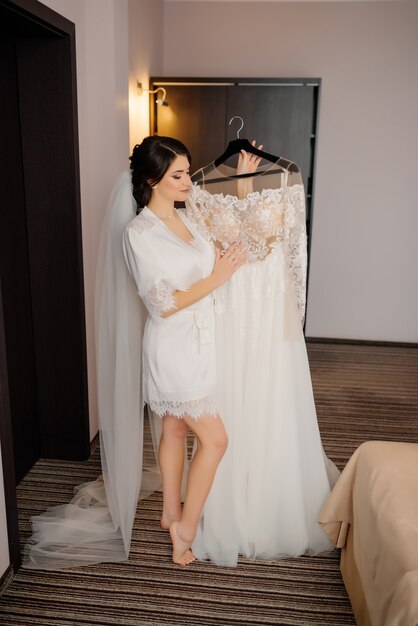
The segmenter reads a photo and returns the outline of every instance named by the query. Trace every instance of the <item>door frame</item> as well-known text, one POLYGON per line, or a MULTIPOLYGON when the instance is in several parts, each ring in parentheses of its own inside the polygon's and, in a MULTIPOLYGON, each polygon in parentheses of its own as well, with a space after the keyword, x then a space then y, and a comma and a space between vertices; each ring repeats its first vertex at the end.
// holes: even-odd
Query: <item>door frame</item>
MULTIPOLYGON (((0 0, 0 7, 8 10, 19 19, 41 28, 43 32, 65 39, 66 43, 65 58, 65 73, 68 84, 68 92, 66 96, 66 120, 69 130, 70 153, 68 157, 68 184, 71 189, 76 245, 75 256, 77 263, 80 293, 79 303, 80 364, 80 393, 83 400, 82 433, 80 432, 83 453, 87 459, 89 451, 88 404, 87 389, 87 364, 82 251, 79 157, 77 103, 76 57, 75 24, 60 15, 37 0, 0 0)), ((14 462, 11 415, 9 397, 8 377, 2 297, 0 283, 0 442, 1 446, 10 559, 10 562, 16 572, 21 564, 17 501, 14 462)))

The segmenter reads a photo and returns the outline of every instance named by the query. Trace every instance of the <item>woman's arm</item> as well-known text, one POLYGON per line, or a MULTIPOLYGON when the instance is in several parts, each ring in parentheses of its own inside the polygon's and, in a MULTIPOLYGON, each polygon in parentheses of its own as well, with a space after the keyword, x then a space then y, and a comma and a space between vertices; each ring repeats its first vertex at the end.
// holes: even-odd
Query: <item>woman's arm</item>
POLYGON ((206 278, 201 280, 194 284, 186 291, 175 290, 173 294, 174 305, 172 308, 164 310, 160 313, 161 317, 165 318, 177 312, 178 311, 194 304, 211 293, 229 279, 237 269, 247 262, 247 252, 240 242, 229 247, 223 256, 217 248, 216 253, 216 258, 212 274, 206 278))

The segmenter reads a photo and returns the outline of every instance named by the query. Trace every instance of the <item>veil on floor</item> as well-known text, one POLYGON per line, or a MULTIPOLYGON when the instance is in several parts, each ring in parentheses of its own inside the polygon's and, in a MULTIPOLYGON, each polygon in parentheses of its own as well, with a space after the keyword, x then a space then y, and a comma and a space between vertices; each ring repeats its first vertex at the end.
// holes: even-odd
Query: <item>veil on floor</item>
MULTIPOLYGON (((132 195, 131 174, 128 169, 120 175, 113 189, 103 223, 98 257, 95 302, 96 351, 99 423, 102 477, 76 487, 74 497, 70 503, 50 508, 45 513, 32 518, 32 535, 25 547, 23 567, 35 569, 60 569, 101 562, 123 561, 128 558, 133 524, 139 497, 145 497, 158 488, 161 480, 156 464, 142 472, 143 436, 143 423, 144 417, 141 380, 141 343, 146 314, 126 265, 122 245, 122 235, 126 226, 136 215, 136 203, 132 195)), ((159 440, 159 422, 151 419, 154 444, 159 440)))

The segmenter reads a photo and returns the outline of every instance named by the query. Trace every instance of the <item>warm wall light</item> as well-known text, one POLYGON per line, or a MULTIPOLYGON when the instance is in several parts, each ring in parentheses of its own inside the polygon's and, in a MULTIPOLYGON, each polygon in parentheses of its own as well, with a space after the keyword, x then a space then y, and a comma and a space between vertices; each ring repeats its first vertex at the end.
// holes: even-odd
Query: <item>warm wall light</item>
POLYGON ((158 91, 162 91, 162 98, 158 98, 154 101, 160 106, 168 106, 168 103, 166 99, 166 90, 162 87, 158 87, 158 88, 154 90, 144 89, 143 90, 142 85, 138 80, 137 82, 137 91, 138 95, 142 95, 144 91, 145 91, 152 94, 154 93, 158 93, 158 91))

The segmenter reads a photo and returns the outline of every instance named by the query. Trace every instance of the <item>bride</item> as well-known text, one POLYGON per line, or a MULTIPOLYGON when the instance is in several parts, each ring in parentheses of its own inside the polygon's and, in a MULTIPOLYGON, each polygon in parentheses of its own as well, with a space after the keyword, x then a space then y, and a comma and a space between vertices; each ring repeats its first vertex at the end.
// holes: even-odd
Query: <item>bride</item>
MULTIPOLYGON (((223 252, 239 239, 248 247, 248 261, 215 294, 215 317, 219 387, 217 400, 229 437, 229 447, 217 471, 193 545, 193 553, 200 559, 211 558, 216 564, 235 566, 239 554, 255 558, 271 558, 330 550, 330 542, 315 520, 340 472, 324 454, 319 433, 301 321, 305 305, 306 244, 303 188, 297 171, 277 165, 264 170, 257 159, 243 153, 238 164, 238 176, 248 172, 242 181, 231 168, 214 168, 212 177, 203 171, 200 186, 193 185, 187 204, 188 218, 223 252)), ((136 208, 129 171, 122 174, 114 188, 105 219, 99 256, 96 307, 101 458, 104 477, 77 487, 73 500, 32 519, 34 532, 25 549, 25 568, 60 569, 92 563, 127 560, 129 554, 132 529, 140 489, 143 496, 157 488, 153 472, 144 471, 141 486, 142 440, 141 350, 143 330, 138 320, 145 319, 134 282, 128 271, 122 251, 122 237, 128 223, 135 217, 136 208)), ((170 497, 179 502, 178 484, 175 493, 164 492, 164 505, 170 497)), ((156 432, 162 419, 154 419, 156 432)))
POLYGON ((194 184, 186 204, 188 216, 217 247, 225 251, 234 241, 241 240, 248 248, 248 263, 239 270, 228 283, 215 292, 215 307, 219 403, 229 438, 229 446, 220 466, 206 504, 193 549, 198 559, 210 559, 218 565, 236 566, 238 555, 267 559, 318 553, 332 549, 331 543, 316 520, 319 513, 339 475, 339 470, 324 454, 317 422, 308 361, 302 328, 305 309, 306 261, 306 241, 304 191, 298 168, 278 166, 260 167, 260 157, 241 151, 237 169, 211 164, 193 175, 194 184))

